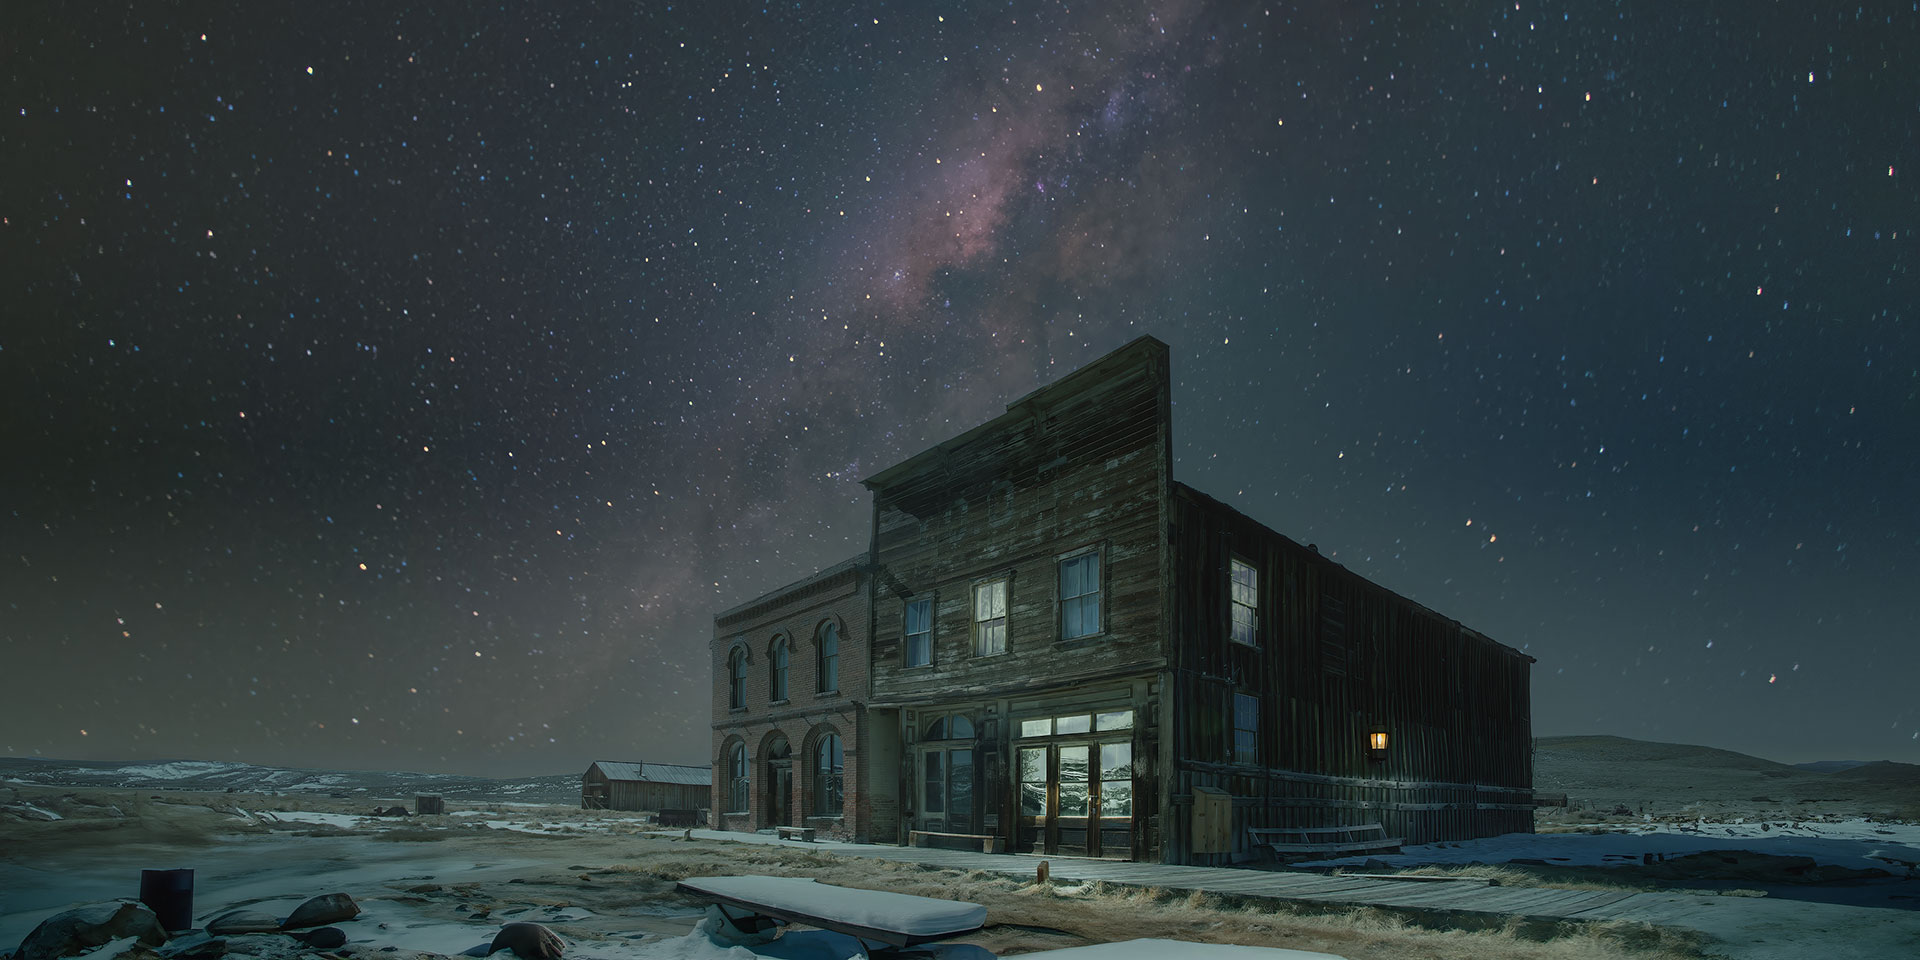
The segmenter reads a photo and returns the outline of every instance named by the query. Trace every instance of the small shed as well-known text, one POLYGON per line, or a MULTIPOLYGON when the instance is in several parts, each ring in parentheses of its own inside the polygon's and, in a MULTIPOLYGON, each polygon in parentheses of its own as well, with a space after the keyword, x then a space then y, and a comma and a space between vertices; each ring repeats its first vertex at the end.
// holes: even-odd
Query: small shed
POLYGON ((639 811, 656 811, 668 809, 701 809, 709 806, 711 793, 711 767, 646 762, 597 761, 591 764, 582 779, 582 808, 639 811))

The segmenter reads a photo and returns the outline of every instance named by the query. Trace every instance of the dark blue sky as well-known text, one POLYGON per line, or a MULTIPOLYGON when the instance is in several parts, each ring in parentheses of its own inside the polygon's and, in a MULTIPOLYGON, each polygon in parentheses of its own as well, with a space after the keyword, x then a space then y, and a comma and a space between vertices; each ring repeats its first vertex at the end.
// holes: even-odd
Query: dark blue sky
POLYGON ((992 416, 1010 400, 1143 333, 1173 345, 1177 476, 1398 591, 1535 655, 1535 730, 1705 743, 1780 759, 1918 759, 1920 338, 1915 329, 1920 17, 1911 4, 1507 3, 655 4, 468 6, 131 4, 101 13, 12 11, 0 58, 0 339, 1 749, 59 757, 240 759, 267 763, 508 773, 580 770, 593 758, 705 761, 711 614, 855 553, 866 544, 865 476, 992 416))

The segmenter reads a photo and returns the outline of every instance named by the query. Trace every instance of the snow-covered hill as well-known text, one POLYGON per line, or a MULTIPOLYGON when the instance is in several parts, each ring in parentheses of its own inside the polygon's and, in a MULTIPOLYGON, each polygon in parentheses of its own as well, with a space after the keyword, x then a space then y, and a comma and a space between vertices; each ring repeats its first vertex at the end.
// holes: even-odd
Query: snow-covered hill
POLYGON ((577 804, 580 796, 578 773, 513 779, 497 779, 457 775, 377 771, 314 770, 261 766, 236 762, 184 760, 138 763, 0 757, 0 781, 50 785, 146 789, 282 793, 318 793, 357 797, 404 797, 434 793, 451 800, 577 804))

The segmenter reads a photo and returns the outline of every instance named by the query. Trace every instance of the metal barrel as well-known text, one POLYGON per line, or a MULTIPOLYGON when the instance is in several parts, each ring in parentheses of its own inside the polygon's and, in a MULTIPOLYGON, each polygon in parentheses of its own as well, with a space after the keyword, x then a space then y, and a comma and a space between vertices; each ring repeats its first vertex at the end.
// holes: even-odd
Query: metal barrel
POLYGON ((170 869, 142 869, 139 899, 154 911, 162 928, 170 932, 191 929, 194 879, 194 870, 190 868, 170 869))

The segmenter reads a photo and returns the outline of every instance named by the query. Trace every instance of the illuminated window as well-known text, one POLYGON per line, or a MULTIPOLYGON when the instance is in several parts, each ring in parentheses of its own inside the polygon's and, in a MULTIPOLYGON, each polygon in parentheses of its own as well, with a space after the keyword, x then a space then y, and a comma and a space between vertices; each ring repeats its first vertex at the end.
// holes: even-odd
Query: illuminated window
POLYGON ((1005 653, 1007 648, 1007 580, 997 580, 976 585, 974 589, 974 656, 991 656, 1005 653))

